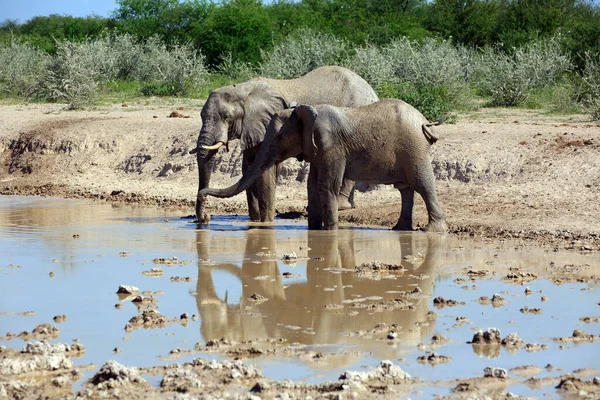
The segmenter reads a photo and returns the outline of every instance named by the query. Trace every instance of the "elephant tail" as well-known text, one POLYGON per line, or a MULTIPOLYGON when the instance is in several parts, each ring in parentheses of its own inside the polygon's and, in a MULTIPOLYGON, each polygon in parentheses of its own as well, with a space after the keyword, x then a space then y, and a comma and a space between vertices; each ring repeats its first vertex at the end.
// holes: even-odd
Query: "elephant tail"
POLYGON ((423 133, 427 140, 432 144, 438 141, 439 137, 435 134, 431 128, 431 127, 440 125, 445 122, 446 118, 441 118, 437 121, 432 123, 426 123, 422 125, 422 127, 423 133))

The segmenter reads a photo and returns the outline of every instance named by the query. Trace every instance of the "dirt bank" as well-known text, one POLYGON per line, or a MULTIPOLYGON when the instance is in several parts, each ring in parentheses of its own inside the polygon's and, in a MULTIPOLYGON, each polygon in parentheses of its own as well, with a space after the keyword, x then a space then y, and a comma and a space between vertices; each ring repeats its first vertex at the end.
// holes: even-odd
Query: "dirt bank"
MULTIPOLYGON (((467 232, 492 237, 523 237, 554 245, 582 250, 600 249, 600 124, 589 122, 584 115, 556 116, 532 110, 484 109, 478 112, 459 116, 457 124, 446 124, 439 128, 441 139, 433 148, 438 190, 452 232, 467 232)), ((201 122, 200 117, 201 101, 184 100, 180 103, 117 104, 88 111, 64 112, 59 104, 0 105, 0 193, 95 198, 111 201, 150 204, 181 208, 183 213, 191 214, 197 188, 196 160, 188 151, 194 147, 201 122), (169 117, 174 110, 187 118, 169 117)), ((357 193, 357 209, 341 212, 341 219, 354 224, 392 226, 398 218, 400 207, 399 192, 389 186, 357 193)), ((290 159, 283 169, 277 196, 277 212, 304 211, 306 200, 305 184, 307 165, 290 159)), ((228 153, 223 150, 218 154, 212 181, 213 186, 228 185, 239 177, 241 165, 240 149, 235 142, 228 153)), ((208 211, 212 213, 245 213, 245 198, 243 194, 225 201, 210 198, 208 211)), ((417 199, 416 222, 422 226, 426 221, 424 203, 417 199)))

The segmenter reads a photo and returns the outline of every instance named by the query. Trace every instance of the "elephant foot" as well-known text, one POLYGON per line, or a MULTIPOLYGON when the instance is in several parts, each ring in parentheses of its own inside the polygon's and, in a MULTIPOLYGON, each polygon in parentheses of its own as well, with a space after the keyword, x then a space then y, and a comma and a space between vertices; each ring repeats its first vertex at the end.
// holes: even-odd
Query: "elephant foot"
POLYGON ((448 229, 446 222, 444 220, 441 220, 437 221, 429 222, 427 226, 425 228, 426 231, 431 232, 445 233, 448 229))
POLYGON ((338 200, 338 210, 340 211, 354 208, 354 206, 348 199, 348 198, 343 197, 339 197, 338 200))
POLYGON ((392 230, 407 231, 412 231, 412 222, 404 221, 399 221, 392 229, 392 230))
POLYGON ((198 218, 197 223, 199 225, 205 225, 209 223, 210 221, 210 217, 208 214, 204 213, 201 217, 198 218))

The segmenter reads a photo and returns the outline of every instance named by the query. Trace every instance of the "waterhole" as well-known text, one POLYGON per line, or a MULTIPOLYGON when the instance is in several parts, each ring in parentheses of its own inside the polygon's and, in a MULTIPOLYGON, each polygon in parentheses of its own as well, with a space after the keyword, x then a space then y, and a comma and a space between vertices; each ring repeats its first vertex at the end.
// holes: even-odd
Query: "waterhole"
MULTIPOLYGON (((535 386, 525 383, 528 377, 542 378, 586 370, 598 375, 600 347, 600 297, 598 291, 600 259, 597 253, 565 252, 513 242, 494 242, 419 232, 401 233, 384 229, 343 227, 336 232, 306 230, 306 221, 278 220, 272 225, 255 224, 240 216, 213 216, 210 226, 200 229, 179 212, 63 199, 2 196, 0 200, 0 345, 21 350, 27 342, 44 338, 53 343, 82 343, 86 354, 73 360, 75 364, 94 364, 77 385, 90 378, 105 361, 113 359, 124 365, 142 367, 188 362, 198 357, 220 360, 238 358, 258 366, 266 377, 312 383, 337 379, 346 370, 368 370, 387 358, 422 383, 413 388, 416 394, 449 395, 453 379, 483 377, 485 367, 504 368, 512 379, 505 389, 520 396, 539 396, 556 393, 554 386, 535 386), (30 332, 44 322, 59 329, 48 337, 37 337, 30 332), (479 329, 506 343, 476 343, 479 329), (138 288, 131 294, 116 294, 122 284, 138 288), (141 319, 144 313, 165 317, 161 320, 141 319)), ((156 384, 158 378, 147 377, 156 384)))

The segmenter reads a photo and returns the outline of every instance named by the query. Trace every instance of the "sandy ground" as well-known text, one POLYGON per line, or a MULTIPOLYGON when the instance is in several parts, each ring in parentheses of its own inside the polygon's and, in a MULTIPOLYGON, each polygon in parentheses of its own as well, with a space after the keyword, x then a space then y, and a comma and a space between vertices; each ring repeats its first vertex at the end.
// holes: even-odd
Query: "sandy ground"
MULTIPOLYGON (((439 126, 440 141, 433 146, 434 159, 433 166, 438 182, 438 190, 451 232, 465 232, 492 237, 522 237, 567 247, 599 249, 600 242, 600 124, 588 121, 584 115, 548 115, 536 110, 484 109, 465 115, 459 115, 457 123, 439 126)), ((63 111, 59 104, 0 105, 0 193, 70 197, 86 197, 118 202, 142 203, 181 208, 183 213, 192 214, 197 186, 197 171, 195 158, 187 152, 194 148, 200 125, 201 101, 185 100, 179 103, 149 102, 145 104, 117 104, 87 111, 63 111), (174 110, 186 118, 168 118, 174 110)), ((399 216, 400 198, 398 191, 388 185, 356 193, 356 209, 341 212, 340 219, 353 224, 393 226, 399 216)), ((289 159, 282 170, 277 196, 277 211, 281 213, 305 211, 307 165, 289 159)), ((224 149, 219 152, 212 180, 212 186, 225 186, 239 179, 241 159, 238 143, 234 143, 228 153, 224 149)), ((209 213, 246 213, 245 198, 243 194, 229 200, 209 199, 209 213)), ((427 222, 424 204, 417 195, 415 222, 418 228, 427 222)))

